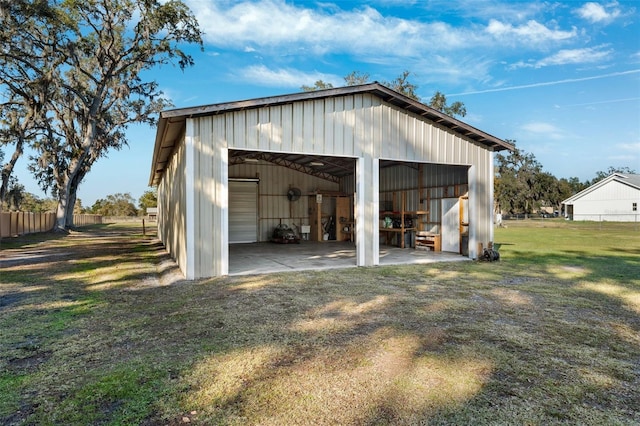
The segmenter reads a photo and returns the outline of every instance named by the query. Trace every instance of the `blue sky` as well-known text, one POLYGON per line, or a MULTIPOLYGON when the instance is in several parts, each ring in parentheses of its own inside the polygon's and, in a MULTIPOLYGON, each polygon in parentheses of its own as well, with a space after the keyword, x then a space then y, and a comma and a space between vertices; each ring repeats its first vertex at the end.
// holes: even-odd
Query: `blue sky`
MULTIPOLYGON (((461 120, 503 139, 515 140, 520 149, 534 154, 545 170, 559 177, 577 177, 582 181, 593 178, 596 172, 612 167, 628 167, 640 172, 640 1, 464 1, 437 0, 326 1, 321 2, 269 0, 247 1, 185 0, 197 17, 204 32, 204 51, 188 46, 197 65, 184 71, 169 65, 149 73, 177 108, 298 92, 302 85, 311 85, 319 79, 342 87, 343 77, 353 71, 368 73, 371 81, 391 81, 405 70, 411 71, 410 81, 418 85, 417 93, 426 103, 436 90, 443 92, 449 101, 463 101, 468 115, 461 120)), ((77 192, 84 206, 91 206, 95 200, 118 192, 131 194, 136 200, 147 188, 156 129, 138 125, 128 130, 130 145, 98 161, 77 192)), ((28 191, 44 196, 24 169, 17 176, 28 191)))

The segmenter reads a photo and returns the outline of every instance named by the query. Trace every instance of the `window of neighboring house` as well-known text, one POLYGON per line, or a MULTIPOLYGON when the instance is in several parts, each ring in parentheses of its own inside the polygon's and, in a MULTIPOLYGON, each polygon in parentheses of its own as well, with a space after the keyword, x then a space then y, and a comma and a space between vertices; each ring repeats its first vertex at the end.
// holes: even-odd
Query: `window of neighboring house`
POLYGON ((635 211, 633 212, 637 211, 637 204, 638 203, 634 202, 632 204, 632 211, 635 211))

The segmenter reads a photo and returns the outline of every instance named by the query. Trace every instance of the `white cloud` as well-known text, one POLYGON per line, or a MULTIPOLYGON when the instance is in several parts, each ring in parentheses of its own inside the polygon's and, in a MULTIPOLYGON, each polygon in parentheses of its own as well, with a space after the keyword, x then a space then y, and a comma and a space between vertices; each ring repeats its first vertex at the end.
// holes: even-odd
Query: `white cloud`
POLYGON ((312 53, 322 54, 328 51, 361 54, 375 52, 397 56, 410 56, 427 48, 454 48, 464 46, 465 31, 456 30, 444 23, 427 24, 394 17, 385 17, 371 7, 364 7, 354 11, 313 9, 298 7, 280 0, 262 0, 257 2, 238 4, 226 10, 219 8, 212 4, 207 8, 196 9, 208 42, 232 47, 249 44, 266 48, 270 47, 283 48, 292 45, 303 48, 312 53))
POLYGON ((616 144, 616 147, 620 150, 624 151, 628 151, 637 155, 640 151, 640 142, 635 142, 637 143, 624 143, 616 144))
POLYGON ((610 57, 613 51, 611 49, 607 50, 601 50, 601 47, 594 47, 596 48, 572 49, 567 49, 561 50, 555 54, 544 59, 538 62, 537 67, 553 65, 575 64, 582 63, 588 63, 599 62, 610 57))
POLYGON ((534 20, 516 26, 492 19, 486 27, 479 24, 455 27, 443 21, 433 21, 427 22, 384 15, 370 6, 362 6, 349 10, 339 8, 336 4, 317 4, 317 8, 304 7, 304 3, 296 4, 282 0, 264 0, 236 2, 215 2, 211 0, 191 0, 190 5, 202 27, 206 42, 220 47, 239 48, 251 46, 257 49, 275 49, 280 51, 295 50, 305 54, 344 53, 360 56, 416 58, 439 52, 447 52, 472 49, 476 47, 493 48, 504 45, 525 44, 528 49, 534 44, 539 45, 566 40, 575 36, 577 32, 575 27, 568 31, 550 28, 534 20))
POLYGON ((556 29, 551 29, 534 20, 530 20, 523 25, 515 26, 509 23, 505 23, 492 19, 486 29, 486 32, 496 39, 508 44, 519 43, 525 43, 544 44, 553 41, 561 41, 573 38, 577 35, 577 30, 574 26, 571 31, 564 31, 556 29))
POLYGON ((240 76, 246 80, 260 82, 260 84, 267 86, 282 87, 290 87, 298 89, 303 85, 309 85, 318 80, 338 86, 344 83, 343 79, 334 75, 315 72, 310 73, 290 68, 270 69, 263 65, 255 65, 239 70, 240 76))
POLYGON ((604 6, 602 4, 593 2, 587 2, 575 12, 584 19, 594 23, 602 22, 605 23, 609 23, 621 15, 621 11, 618 7, 618 3, 614 2, 604 6))
POLYGON ((540 68, 548 66, 572 64, 580 64, 601 62, 608 59, 614 51, 610 49, 604 50, 605 46, 598 46, 596 47, 577 49, 563 49, 552 55, 537 61, 533 61, 525 62, 521 61, 510 66, 509 69, 526 68, 540 68))
POLYGON ((554 125, 549 123, 541 122, 533 122, 522 125, 522 129, 527 132, 536 134, 541 135, 547 138, 554 139, 561 139, 564 137, 565 133, 554 125))
POLYGON ((535 133, 543 133, 556 132, 557 128, 553 125, 548 123, 540 122, 533 122, 524 125, 522 129, 535 133))
MULTIPOLYGON (((199 21, 209 48, 220 50, 224 49, 256 53, 271 69, 288 70, 292 63, 307 63, 325 55, 346 55, 350 60, 366 64, 379 64, 388 74, 407 69, 423 74, 416 76, 422 90, 430 90, 431 83, 497 85, 491 73, 497 62, 496 57, 506 51, 520 55, 538 51, 548 52, 585 36, 574 27, 561 27, 556 21, 542 18, 560 5, 532 2, 516 6, 508 2, 469 0, 453 3, 437 0, 416 3, 412 8, 416 9, 416 18, 401 17, 383 6, 377 11, 375 4, 389 6, 388 0, 378 0, 365 5, 361 2, 293 2, 286 0, 240 0, 236 1, 186 0, 199 21), (426 18, 428 10, 447 8, 461 12, 465 18, 461 21, 446 22, 435 14, 433 19, 426 18), (486 8, 496 12, 492 18, 486 14, 486 8)), ((565 49, 545 58, 518 62, 510 68, 538 68, 564 64, 595 63, 606 59, 612 52, 602 46, 583 49, 565 49)), ((406 8, 397 7, 404 14, 406 8)))

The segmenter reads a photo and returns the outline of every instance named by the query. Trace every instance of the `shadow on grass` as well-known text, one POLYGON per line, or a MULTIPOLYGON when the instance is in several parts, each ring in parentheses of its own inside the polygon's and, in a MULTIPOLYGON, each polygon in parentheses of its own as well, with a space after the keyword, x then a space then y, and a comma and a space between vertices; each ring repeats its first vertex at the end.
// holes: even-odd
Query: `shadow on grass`
POLYGON ((46 233, 29 234, 16 237, 3 237, 0 241, 0 250, 11 249, 17 249, 36 244, 54 240, 58 240, 64 237, 67 234, 63 234, 52 232, 44 232, 46 233))
POLYGON ((637 369, 640 350, 637 304, 637 257, 591 256, 586 252, 540 254, 511 251, 501 263, 463 263, 298 273, 166 283, 157 273, 167 256, 155 241, 125 237, 121 240, 101 239, 90 249, 79 247, 74 261, 54 262, 45 270, 16 268, 0 278, 2 294, 15 299, 0 311, 0 326, 12 332, 2 335, 2 359, 14 360, 2 365, 0 392, 6 391, 11 404, 1 405, 0 419, 26 423, 55 424, 109 423, 168 424, 189 420, 201 424, 404 424, 579 423, 587 418, 596 423, 631 423, 640 420, 637 369), (39 361, 26 368, 29 358, 39 361))

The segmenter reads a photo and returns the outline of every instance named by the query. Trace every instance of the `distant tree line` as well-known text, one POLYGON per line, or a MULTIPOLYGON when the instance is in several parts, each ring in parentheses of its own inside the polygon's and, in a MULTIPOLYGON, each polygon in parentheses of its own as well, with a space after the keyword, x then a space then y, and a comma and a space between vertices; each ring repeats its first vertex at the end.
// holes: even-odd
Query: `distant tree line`
MULTIPOLYGON (((494 194, 496 210, 509 214, 522 214, 526 215, 541 211, 545 207, 560 212, 562 201, 616 172, 622 173, 635 174, 635 171, 627 167, 618 168, 609 167, 607 171, 598 171, 593 179, 582 182, 577 177, 563 178, 558 179, 550 173, 545 171, 532 153, 528 153, 517 148, 507 154, 497 154, 495 158, 495 169, 494 194)), ((515 141, 509 141, 515 146, 515 141)))
MULTIPOLYGON (((136 200, 128 193, 118 193, 109 195, 102 199, 98 199, 91 207, 83 207, 81 199, 77 199, 74 210, 74 214, 95 214, 114 217, 139 216, 147 214, 147 208, 157 206, 157 190, 153 188, 144 193, 139 199, 136 207, 136 200)), ((16 211, 41 212, 55 212, 57 207, 57 200, 53 198, 41 198, 24 190, 24 186, 16 183, 15 185, 9 187, 8 196, 3 205, 3 210, 16 211)))
POLYGON ((129 193, 119 193, 107 196, 106 198, 97 200, 88 211, 90 213, 114 217, 134 216, 145 215, 148 207, 157 207, 157 190, 153 189, 147 191, 139 198, 137 208, 134 199, 129 193))

